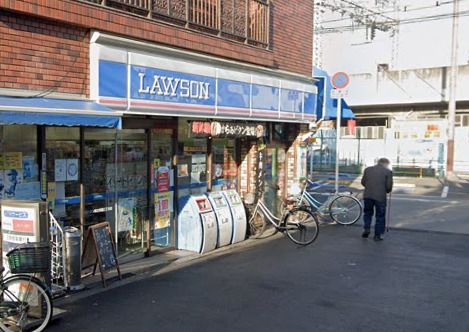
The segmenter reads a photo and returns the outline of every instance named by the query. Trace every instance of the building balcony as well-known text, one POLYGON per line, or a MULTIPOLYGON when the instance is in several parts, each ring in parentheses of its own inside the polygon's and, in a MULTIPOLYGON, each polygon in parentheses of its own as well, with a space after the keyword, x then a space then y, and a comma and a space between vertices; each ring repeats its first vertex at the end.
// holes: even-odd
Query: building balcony
POLYGON ((270 40, 270 9, 269 0, 77 0, 83 2, 90 3, 122 11, 160 21, 164 21, 190 29, 217 35, 221 37, 262 48, 269 48, 270 40))

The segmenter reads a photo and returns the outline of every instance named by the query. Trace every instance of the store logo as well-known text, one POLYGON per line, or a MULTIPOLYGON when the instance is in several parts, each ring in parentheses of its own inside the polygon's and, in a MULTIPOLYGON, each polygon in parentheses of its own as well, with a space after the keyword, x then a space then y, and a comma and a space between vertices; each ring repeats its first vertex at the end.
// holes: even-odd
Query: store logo
POLYGON ((5 210, 4 212, 4 216, 10 218, 18 218, 23 219, 28 218, 28 214, 27 212, 19 211, 5 210))
POLYGON ((155 75, 154 74, 152 81, 148 82, 146 78, 146 74, 142 72, 138 73, 140 83, 138 92, 142 94, 148 94, 152 95, 176 97, 189 98, 204 100, 210 99, 209 93, 210 83, 206 82, 185 79, 155 75))

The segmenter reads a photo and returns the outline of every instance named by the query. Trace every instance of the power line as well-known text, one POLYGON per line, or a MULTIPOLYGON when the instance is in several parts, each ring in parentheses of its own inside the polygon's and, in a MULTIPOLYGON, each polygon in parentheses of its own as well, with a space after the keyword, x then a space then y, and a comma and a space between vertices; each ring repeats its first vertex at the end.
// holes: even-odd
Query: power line
MULTIPOLYGON (((430 6, 426 6, 411 8, 406 8, 407 6, 403 7, 407 9, 405 9, 398 12, 400 13, 406 13, 418 11, 435 8, 447 5, 452 5, 454 2, 454 0, 448 0, 446 1, 439 1, 435 4, 430 6)), ((334 23, 339 22, 351 20, 353 20, 356 18, 353 16, 349 17, 343 17, 341 18, 328 20, 320 22, 320 24, 334 23)), ((396 13, 395 9, 391 10, 387 11, 381 12, 382 16, 388 16, 384 14, 396 13)), ((331 5, 327 5, 323 6, 323 3, 316 2, 316 6, 321 6, 329 8, 331 7, 331 5)), ((458 0, 461 2, 465 2, 469 1, 469 0, 458 0)), ((399 21, 395 19, 391 20, 397 21, 399 21)), ((342 14, 345 15, 344 11, 342 14)), ((342 1, 346 1, 344 0, 339 0, 342 1)), ((360 7, 364 8, 363 6, 360 7)))
POLYGON ((343 15, 347 14, 351 19, 360 24, 364 24, 370 26, 372 26, 373 30, 378 29, 378 30, 387 31, 391 29, 392 25, 396 23, 394 19, 389 16, 382 14, 381 13, 371 9, 369 9, 350 0, 344 0, 332 1, 323 1, 316 3, 316 6, 320 6, 325 8, 329 8, 330 10, 339 12, 343 15))
POLYGON ((382 12, 380 13, 365 7, 361 5, 360 5, 348 0, 340 0, 343 2, 351 5, 368 11, 376 15, 378 15, 386 18, 390 20, 394 20, 394 19, 388 16, 383 14, 382 12))
MULTIPOLYGON (((452 5, 454 2, 454 0, 450 0, 448 1, 443 1, 439 2, 437 1, 434 5, 411 8, 405 8, 408 6, 404 6, 405 10, 399 11, 399 13, 407 13, 417 11, 430 9, 439 7, 447 5, 452 5)), ((320 22, 322 24, 333 23, 348 20, 352 18, 346 18, 342 17, 342 18, 328 20, 320 22)), ((379 14, 387 14, 394 13, 397 11, 394 9, 392 10, 384 11, 379 14)), ((323 4, 319 3, 316 3, 317 6, 321 6, 323 4)), ((460 0, 460 2, 464 2, 469 0, 460 0)))
MULTIPOLYGON (((397 25, 402 25, 432 21, 452 18, 456 17, 454 13, 446 13, 448 14, 443 14, 413 18, 409 19, 403 20, 398 21, 397 25)), ((347 25, 332 27, 322 27, 316 30, 317 33, 328 33, 346 31, 356 30, 366 28, 367 28, 371 25, 365 24, 361 24, 357 25, 353 24, 351 25, 347 25)), ((469 16, 469 10, 461 11, 456 14, 462 17, 469 16)))

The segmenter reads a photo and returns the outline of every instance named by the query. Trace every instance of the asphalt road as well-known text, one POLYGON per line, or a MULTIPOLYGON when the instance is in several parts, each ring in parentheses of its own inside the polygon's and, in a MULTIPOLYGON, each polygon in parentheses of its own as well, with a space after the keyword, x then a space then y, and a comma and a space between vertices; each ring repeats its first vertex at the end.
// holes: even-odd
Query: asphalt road
POLYGON ((391 230, 383 243, 360 239, 361 228, 357 227, 326 226, 322 228, 317 242, 308 247, 299 248, 283 237, 246 249, 168 273, 147 278, 73 303, 64 308, 69 311, 63 318, 55 322, 47 332, 61 331, 140 331, 179 331, 257 331, 377 331, 381 332, 392 331, 469 331, 469 261, 467 257, 469 250, 469 236, 463 235, 391 230))
MULTIPOLYGON (((402 229, 421 230, 465 234, 469 234, 469 223, 467 202, 469 201, 469 180, 461 179, 457 181, 449 181, 445 183, 433 178, 396 178, 393 192, 391 198, 391 206, 389 222, 390 226, 402 229), (443 190, 446 185, 449 187, 448 195, 443 195, 443 190)), ((362 186, 357 182, 354 182, 355 189, 362 190, 362 186)))
POLYGON ((390 226, 406 229, 436 231, 465 234, 469 234, 469 222, 467 201, 469 201, 469 195, 463 196, 454 196, 445 198, 428 196, 402 195, 396 194, 392 196, 390 226))

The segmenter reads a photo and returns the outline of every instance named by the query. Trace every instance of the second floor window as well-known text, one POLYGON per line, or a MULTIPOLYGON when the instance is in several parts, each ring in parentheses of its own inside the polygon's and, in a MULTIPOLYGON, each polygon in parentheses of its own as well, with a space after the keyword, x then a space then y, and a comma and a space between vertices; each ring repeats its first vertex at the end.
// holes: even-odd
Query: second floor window
POLYGON ((218 30, 220 27, 220 0, 189 0, 189 13, 190 21, 195 24, 203 26, 209 28, 218 30))
POLYGON ((249 0, 248 12, 249 16, 249 21, 248 38, 253 41, 263 44, 268 44, 269 38, 269 18, 268 7, 264 1, 260 0, 249 0))

